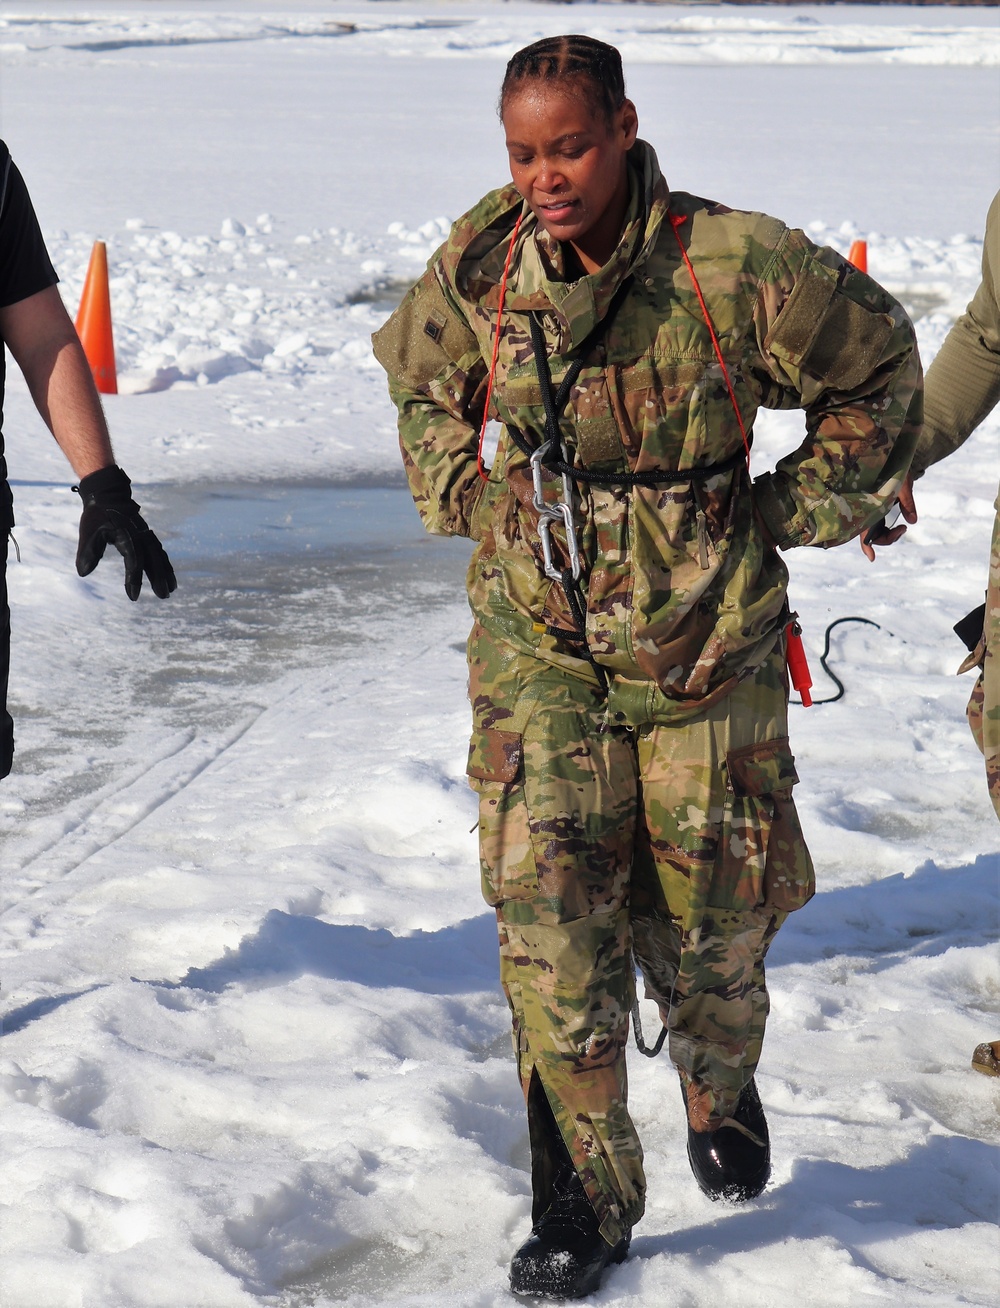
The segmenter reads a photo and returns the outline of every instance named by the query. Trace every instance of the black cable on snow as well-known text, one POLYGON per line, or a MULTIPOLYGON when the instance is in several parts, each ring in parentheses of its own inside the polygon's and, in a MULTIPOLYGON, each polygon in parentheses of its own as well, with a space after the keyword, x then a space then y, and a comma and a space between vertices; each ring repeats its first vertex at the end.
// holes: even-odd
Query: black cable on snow
MULTIPOLYGON (((834 629, 840 625, 848 623, 860 623, 872 626, 879 630, 884 630, 877 622, 860 616, 845 616, 835 620, 826 627, 824 649, 819 661, 828 678, 837 686, 837 693, 827 698, 811 700, 814 706, 836 702, 843 698, 846 692, 844 684, 829 666, 828 660, 831 648, 831 635, 834 629)), ((801 705, 801 699, 790 699, 791 703, 801 705)))

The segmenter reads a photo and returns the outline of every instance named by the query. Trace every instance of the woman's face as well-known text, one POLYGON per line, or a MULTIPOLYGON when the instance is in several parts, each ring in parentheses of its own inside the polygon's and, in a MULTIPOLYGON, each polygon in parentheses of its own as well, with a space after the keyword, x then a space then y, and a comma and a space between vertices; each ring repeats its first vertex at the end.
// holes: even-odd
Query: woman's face
POLYGON ((587 263, 601 267, 616 247, 628 200, 626 154, 636 139, 637 117, 633 104, 626 100, 609 123, 602 112, 589 106, 583 96, 564 84, 530 80, 507 97, 502 113, 512 180, 543 227, 553 238, 573 244, 587 263))

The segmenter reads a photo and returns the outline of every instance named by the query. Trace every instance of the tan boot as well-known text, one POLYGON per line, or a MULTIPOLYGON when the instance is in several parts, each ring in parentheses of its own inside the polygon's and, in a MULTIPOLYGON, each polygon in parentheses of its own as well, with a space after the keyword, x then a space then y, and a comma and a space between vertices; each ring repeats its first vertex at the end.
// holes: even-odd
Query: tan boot
POLYGON ((971 1066, 974 1070, 989 1075, 996 1076, 1000 1075, 1000 1040, 989 1043, 984 1043, 977 1046, 973 1053, 971 1066))

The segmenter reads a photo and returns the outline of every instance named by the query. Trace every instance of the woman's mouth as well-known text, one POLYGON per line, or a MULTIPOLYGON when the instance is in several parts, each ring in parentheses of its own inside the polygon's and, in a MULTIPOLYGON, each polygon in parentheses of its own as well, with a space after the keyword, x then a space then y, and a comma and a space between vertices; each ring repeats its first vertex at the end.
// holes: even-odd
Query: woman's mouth
POLYGON ((538 208, 539 212, 546 220, 558 224, 564 223, 574 216, 578 204, 577 200, 560 199, 539 203, 538 208))

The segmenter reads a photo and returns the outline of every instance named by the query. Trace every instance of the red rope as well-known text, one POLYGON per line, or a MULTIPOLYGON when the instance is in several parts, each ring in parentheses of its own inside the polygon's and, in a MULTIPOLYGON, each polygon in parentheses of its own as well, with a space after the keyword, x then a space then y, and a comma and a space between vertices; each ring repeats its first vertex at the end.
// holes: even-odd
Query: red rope
POLYGON ((669 220, 679 247, 682 257, 692 281, 712 342, 716 356, 721 367, 731 403, 739 426, 745 450, 748 470, 750 463, 750 445, 729 373, 709 311, 691 261, 678 230, 687 220, 683 215, 669 214, 669 220))
POLYGON ((498 356, 502 316, 505 299, 508 275, 518 233, 523 217, 523 213, 518 217, 513 229, 500 284, 496 325, 494 337, 491 364, 488 378, 483 417, 479 438, 477 453, 477 466, 480 478, 486 482, 490 479, 483 462, 483 451, 487 426, 489 419, 491 398, 498 356))

